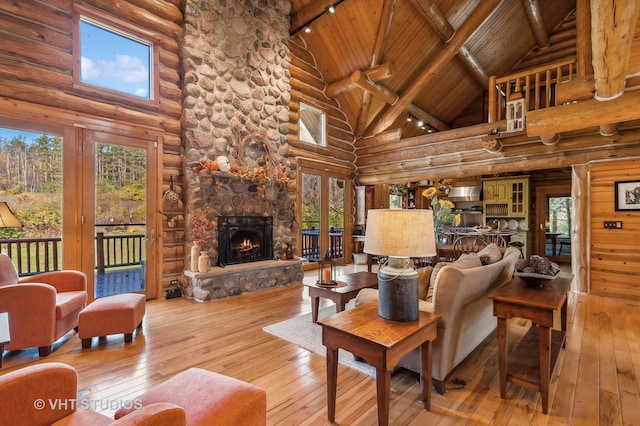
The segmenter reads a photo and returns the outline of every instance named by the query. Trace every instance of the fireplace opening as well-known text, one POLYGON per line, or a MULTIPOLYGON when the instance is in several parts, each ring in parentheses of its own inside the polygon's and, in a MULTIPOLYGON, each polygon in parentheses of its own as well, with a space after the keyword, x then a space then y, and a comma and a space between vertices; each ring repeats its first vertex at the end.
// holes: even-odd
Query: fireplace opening
POLYGON ((272 217, 254 216, 224 216, 219 219, 218 224, 218 264, 221 266, 272 259, 273 255, 273 243, 272 239, 273 227, 273 222, 272 217))

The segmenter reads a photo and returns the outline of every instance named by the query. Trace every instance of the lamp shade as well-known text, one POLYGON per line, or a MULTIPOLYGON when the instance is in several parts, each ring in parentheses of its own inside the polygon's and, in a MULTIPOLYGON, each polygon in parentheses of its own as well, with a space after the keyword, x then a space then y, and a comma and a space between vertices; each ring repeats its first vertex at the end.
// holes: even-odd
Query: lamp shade
POLYGON ((23 227, 22 223, 17 219, 9 207, 6 202, 0 202, 0 228, 11 227, 23 227))
POLYGON ((370 254, 397 257, 427 257, 436 255, 436 249, 433 214, 432 210, 420 209, 373 209, 368 211, 364 247, 364 252, 370 254))

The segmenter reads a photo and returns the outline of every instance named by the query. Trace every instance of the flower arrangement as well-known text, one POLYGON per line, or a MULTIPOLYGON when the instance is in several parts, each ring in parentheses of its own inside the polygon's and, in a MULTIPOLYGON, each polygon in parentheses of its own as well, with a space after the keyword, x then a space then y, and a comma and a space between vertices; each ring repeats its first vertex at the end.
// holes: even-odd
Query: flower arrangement
POLYGON ((431 208, 434 214, 434 228, 436 236, 436 241, 438 241, 440 235, 448 231, 449 227, 452 225, 458 226, 460 224, 461 218, 460 214, 453 214, 453 208, 455 208, 455 204, 449 200, 438 200, 438 196, 441 192, 439 188, 431 187, 424 190, 422 194, 424 197, 431 200, 431 208))
POLYGON ((192 239, 195 241, 200 241, 202 246, 202 250, 206 250, 208 245, 217 238, 217 220, 211 217, 212 212, 208 205, 203 205, 205 206, 194 210, 190 204, 189 209, 191 216, 191 229, 192 239))
POLYGON ((404 195, 408 192, 406 187, 402 185, 394 184, 395 185, 390 185, 388 190, 390 195, 400 195, 400 196, 404 195))

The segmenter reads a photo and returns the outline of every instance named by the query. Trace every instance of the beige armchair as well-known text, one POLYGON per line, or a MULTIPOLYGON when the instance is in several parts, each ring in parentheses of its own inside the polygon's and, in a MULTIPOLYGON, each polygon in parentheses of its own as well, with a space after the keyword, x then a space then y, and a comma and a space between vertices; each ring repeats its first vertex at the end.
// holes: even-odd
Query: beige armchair
POLYGON ((87 279, 85 274, 79 271, 66 270, 43 273, 19 280, 18 275, 9 257, 4 254, 0 253, 0 312, 8 312, 11 341, 3 349, 12 350, 38 347, 40 356, 47 356, 51 351, 51 345, 72 329, 77 327, 79 313, 85 307, 87 299, 87 279))

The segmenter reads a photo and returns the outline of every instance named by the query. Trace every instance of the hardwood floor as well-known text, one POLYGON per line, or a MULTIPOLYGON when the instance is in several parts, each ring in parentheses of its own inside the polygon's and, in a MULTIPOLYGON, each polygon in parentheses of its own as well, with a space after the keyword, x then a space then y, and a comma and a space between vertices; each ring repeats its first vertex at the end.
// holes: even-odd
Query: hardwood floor
MULTIPOLYGON (((267 390, 268 425, 327 425, 325 358, 262 331, 263 326, 311 311, 310 301, 303 286, 299 284, 287 287, 272 289, 207 303, 199 303, 184 299, 148 301, 143 330, 130 344, 124 345, 122 336, 110 337, 83 351, 76 333, 71 333, 55 346, 51 356, 40 359, 35 349, 5 353, 1 374, 38 362, 59 361, 75 366, 79 376, 79 397, 86 398, 100 411, 110 415, 118 406, 118 401, 131 400, 144 391, 188 367, 197 366, 251 382, 267 390)), ((508 384, 507 399, 500 399, 495 332, 456 369, 452 377, 466 381, 466 386, 458 389, 449 379, 445 396, 432 393, 432 412, 425 412, 419 402, 419 386, 413 373, 401 369, 393 374, 389 422, 394 425, 521 425, 525 424, 546 425, 639 425, 640 419, 640 302, 571 293, 568 317, 568 341, 552 377, 549 415, 541 414, 539 393, 508 384)), ((338 395, 336 409, 336 425, 376 425, 376 380, 341 365, 338 372, 338 395)), ((527 325, 523 320, 513 320, 510 325, 511 342, 523 333, 527 325)), ((350 265, 341 269, 349 273, 362 266, 350 265)), ((321 306, 328 306, 332 303, 322 299, 321 306)), ((312 272, 306 279, 313 280, 316 276, 312 272)))

